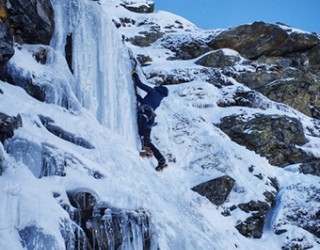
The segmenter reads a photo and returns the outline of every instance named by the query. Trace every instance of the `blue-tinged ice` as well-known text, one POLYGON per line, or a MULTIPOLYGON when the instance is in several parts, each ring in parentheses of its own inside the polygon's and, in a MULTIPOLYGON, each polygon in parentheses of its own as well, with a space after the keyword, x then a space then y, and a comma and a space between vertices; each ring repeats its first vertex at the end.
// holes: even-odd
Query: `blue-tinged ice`
POLYGON ((71 0, 67 1, 53 1, 57 28, 52 41, 52 46, 63 54, 67 40, 68 34, 72 39, 72 64, 73 78, 70 82, 73 91, 81 105, 92 113, 102 125, 123 136, 131 143, 135 143, 136 139, 135 116, 135 98, 130 74, 131 68, 128 52, 121 40, 112 21, 103 12, 100 5, 93 1, 71 0))

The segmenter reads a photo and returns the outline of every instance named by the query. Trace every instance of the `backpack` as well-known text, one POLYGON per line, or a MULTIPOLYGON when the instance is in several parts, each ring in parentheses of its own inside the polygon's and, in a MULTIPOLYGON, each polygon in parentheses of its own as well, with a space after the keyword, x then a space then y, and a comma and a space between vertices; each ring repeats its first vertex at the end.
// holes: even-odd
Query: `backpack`
POLYGON ((153 109, 148 105, 145 104, 140 106, 138 111, 138 115, 143 115, 147 120, 148 125, 153 125, 154 123, 154 122, 156 115, 153 109))

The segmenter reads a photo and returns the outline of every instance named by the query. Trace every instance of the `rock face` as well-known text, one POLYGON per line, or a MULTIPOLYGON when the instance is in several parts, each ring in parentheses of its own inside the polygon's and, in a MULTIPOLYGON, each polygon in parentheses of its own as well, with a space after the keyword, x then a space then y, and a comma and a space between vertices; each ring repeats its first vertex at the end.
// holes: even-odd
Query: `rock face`
POLYGON ((290 53, 297 52, 302 52, 312 48, 320 43, 319 39, 315 34, 289 33, 283 28, 277 25, 267 24, 263 22, 255 22, 252 24, 244 25, 222 32, 211 40, 208 44, 212 49, 225 48, 229 48, 238 51, 243 56, 249 59, 255 59, 261 56, 284 56, 290 53))
POLYGON ((0 113, 0 140, 3 144, 6 139, 13 137, 14 134, 14 130, 22 126, 22 122, 21 117, 19 114, 17 117, 12 117, 7 115, 3 113, 0 113))
MULTIPOLYGON (((302 80, 303 76, 300 78, 296 78, 296 80, 282 80, 276 81, 273 86, 266 86, 261 92, 267 96, 272 100, 283 103, 287 104, 305 114, 311 117, 318 119, 320 118, 320 99, 318 94, 320 90, 320 82, 309 81, 307 80, 302 80)), ((307 77, 307 75, 304 76, 307 77)))
POLYGON ((218 178, 217 178, 198 185, 192 188, 192 190, 209 199, 212 203, 216 205, 220 205, 224 203, 225 202, 233 187, 235 183, 234 179, 228 176, 223 176, 218 178))
POLYGON ((39 44, 49 44, 53 34, 54 30, 54 15, 52 6, 50 0, 37 0, 33 1, 29 0, 0 0, 0 7, 2 15, 2 18, 4 21, 10 28, 15 38, 15 41, 20 43, 39 44))
POLYGON ((238 71, 228 72, 228 75, 252 89, 260 92, 272 100, 287 104, 309 116, 320 119, 320 103, 318 94, 320 89, 320 81, 319 58, 319 49, 320 39, 316 34, 300 33, 293 30, 287 27, 263 23, 264 22, 256 22, 249 25, 243 25, 223 32, 218 35, 208 42, 208 46, 213 49, 230 48, 240 53, 241 56, 251 60, 245 63, 251 64, 254 67, 255 71, 238 71))
POLYGON ((0 64, 6 63, 13 55, 14 54, 13 41, 13 37, 10 32, 6 25, 0 21, 0 64))
MULTIPOLYGON (((29 0, 25 1, 19 0, 0 0, 0 76, 0 80, 19 86, 25 89, 28 94, 40 101, 44 101, 51 102, 53 98, 54 92, 52 89, 51 82, 45 83, 38 83, 35 76, 31 74, 23 74, 22 69, 14 67, 16 65, 9 65, 8 61, 14 55, 14 50, 13 41, 22 44, 36 44, 29 47, 33 54, 36 61, 40 63, 45 64, 47 60, 47 55, 50 50, 50 47, 45 45, 50 43, 54 30, 54 15, 52 6, 50 0, 39 0, 33 1, 29 0)), ((64 105, 69 106, 68 101, 64 99, 64 105)))
POLYGON ((247 119, 243 119, 236 115, 224 117, 221 121, 220 128, 235 141, 251 150, 253 150, 268 159, 271 164, 283 167, 290 164, 302 162, 310 160, 309 156, 296 146, 305 144, 307 141, 301 124, 297 119, 281 116, 255 115, 257 116, 247 119))
POLYGON ((320 119, 320 103, 318 94, 320 89, 320 80, 319 59, 319 49, 320 39, 316 34, 300 33, 286 27, 258 22, 249 25, 244 25, 222 32, 211 40, 208 44, 212 49, 230 48, 239 52, 241 56, 252 60, 245 63, 253 65, 254 71, 228 71, 228 75, 252 89, 260 92, 272 100, 287 104, 309 116, 320 119))
POLYGON ((261 93, 274 101, 284 103, 311 117, 319 119, 320 115, 320 102, 318 94, 320 89, 320 76, 318 66, 304 65, 309 61, 306 59, 302 59, 300 63, 294 62, 302 56, 296 54, 297 57, 284 59, 279 57, 265 58, 258 59, 263 63, 257 67, 254 65, 254 71, 234 72, 228 72, 228 75, 252 89, 261 93), (293 67, 296 63, 297 65, 293 67))

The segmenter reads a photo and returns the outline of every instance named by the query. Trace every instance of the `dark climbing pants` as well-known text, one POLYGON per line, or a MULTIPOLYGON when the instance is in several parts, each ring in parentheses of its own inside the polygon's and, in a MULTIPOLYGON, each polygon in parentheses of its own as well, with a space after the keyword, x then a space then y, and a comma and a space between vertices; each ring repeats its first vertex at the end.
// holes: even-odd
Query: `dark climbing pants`
POLYGON ((165 163, 165 159, 163 155, 160 152, 153 144, 150 137, 151 135, 151 124, 148 123, 148 118, 145 114, 141 113, 138 113, 138 132, 141 139, 142 147, 149 147, 152 151, 159 164, 163 164, 165 163))

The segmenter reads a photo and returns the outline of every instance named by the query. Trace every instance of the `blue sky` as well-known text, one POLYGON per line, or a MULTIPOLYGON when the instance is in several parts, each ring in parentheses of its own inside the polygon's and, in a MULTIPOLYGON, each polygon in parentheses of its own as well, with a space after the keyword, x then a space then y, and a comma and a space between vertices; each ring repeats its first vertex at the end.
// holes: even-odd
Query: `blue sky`
POLYGON ((165 10, 183 17, 187 19, 203 29, 214 29, 221 28, 225 29, 256 21, 262 21, 272 23, 281 22, 293 27, 311 32, 316 32, 320 36, 320 0, 154 0, 156 10, 165 10))

